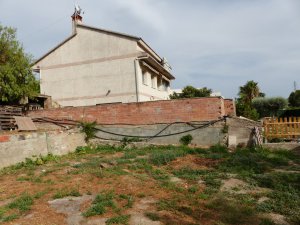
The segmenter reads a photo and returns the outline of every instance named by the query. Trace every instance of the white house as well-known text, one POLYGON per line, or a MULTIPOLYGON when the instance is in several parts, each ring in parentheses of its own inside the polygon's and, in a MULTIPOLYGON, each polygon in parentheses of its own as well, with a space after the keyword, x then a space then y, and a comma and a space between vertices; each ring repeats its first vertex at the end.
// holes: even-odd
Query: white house
POLYGON ((82 106, 121 102, 125 103, 132 102, 139 102, 157 100, 167 100, 170 93, 170 84, 174 77, 171 72, 171 68, 168 63, 155 52, 142 38, 108 30, 100 29, 82 24, 82 18, 79 12, 76 10, 72 17, 73 25, 73 34, 54 48, 48 52, 34 63, 33 70, 39 73, 40 77, 40 82, 41 94, 52 96, 52 100, 63 106, 82 106))

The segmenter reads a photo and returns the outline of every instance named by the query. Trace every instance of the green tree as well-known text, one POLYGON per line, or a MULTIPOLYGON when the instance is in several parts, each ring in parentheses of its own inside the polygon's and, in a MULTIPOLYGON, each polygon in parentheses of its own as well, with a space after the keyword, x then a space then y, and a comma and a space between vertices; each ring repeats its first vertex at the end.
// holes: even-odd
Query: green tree
POLYGON ((236 101, 236 103, 237 115, 246 117, 255 120, 259 119, 259 115, 255 108, 253 108, 252 103, 253 99, 257 97, 263 97, 266 95, 265 94, 260 92, 260 89, 257 82, 256 82, 252 81, 248 81, 245 85, 240 87, 239 94, 238 92, 239 97, 236 101))
POLYGON ((209 89, 206 87, 199 89, 192 86, 187 86, 183 88, 182 93, 175 93, 170 95, 170 98, 173 99, 191 98, 202 97, 209 97, 211 95, 212 91, 213 90, 209 89))
POLYGON ((25 97, 31 97, 35 96, 38 92, 39 85, 32 72, 31 67, 31 63, 32 61, 30 56, 24 53, 24 50, 22 46, 19 42, 16 37, 16 29, 11 28, 0 25, 0 102, 14 103, 18 103, 19 100, 25 97))
POLYGON ((288 106, 288 102, 287 99, 281 97, 265 98, 260 97, 258 98, 253 99, 252 104, 253 108, 259 113, 260 117, 266 117, 279 116, 279 113, 280 111, 288 106))
POLYGON ((288 99, 289 103, 291 107, 300 107, 300 90, 296 90, 296 91, 291 93, 288 99))

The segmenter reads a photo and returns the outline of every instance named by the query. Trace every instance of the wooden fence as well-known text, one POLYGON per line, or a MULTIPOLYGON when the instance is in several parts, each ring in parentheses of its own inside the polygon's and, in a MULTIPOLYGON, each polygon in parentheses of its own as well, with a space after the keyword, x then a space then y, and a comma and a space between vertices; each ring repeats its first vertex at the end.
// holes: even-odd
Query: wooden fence
POLYGON ((287 118, 265 118, 264 121, 264 135, 267 140, 278 138, 292 139, 296 139, 300 138, 300 117, 291 117, 287 118))

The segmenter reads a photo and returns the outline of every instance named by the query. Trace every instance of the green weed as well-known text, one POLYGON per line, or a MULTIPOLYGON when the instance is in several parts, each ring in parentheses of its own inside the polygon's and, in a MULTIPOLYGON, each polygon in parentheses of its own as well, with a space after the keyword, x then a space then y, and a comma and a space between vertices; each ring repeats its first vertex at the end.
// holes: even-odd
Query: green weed
POLYGON ((126 225, 129 224, 130 215, 121 215, 119 216, 118 216, 108 219, 106 222, 107 225, 118 224, 126 225))
POLYGON ((232 199, 227 199, 222 196, 218 196, 218 197, 212 200, 206 205, 208 209, 210 209, 219 214, 219 217, 221 221, 227 224, 235 225, 250 224, 257 224, 258 217, 254 208, 247 205, 244 205, 232 199))
POLYGON ((8 208, 11 209, 17 209, 21 212, 25 212, 30 210, 32 205, 33 205, 33 197, 27 194, 23 194, 22 196, 16 199, 8 205, 8 208))
POLYGON ((117 207, 114 201, 114 197, 115 197, 114 193, 110 192, 106 193, 104 193, 97 195, 90 208, 85 212, 83 214, 85 217, 89 217, 97 215, 101 215, 105 213, 107 210, 107 208, 117 209, 117 207))
POLYGON ((85 141, 87 142, 91 139, 95 137, 96 133, 96 129, 95 129, 97 124, 96 121, 94 122, 82 122, 80 123, 81 131, 81 132, 85 134, 85 141))
POLYGON ((81 196, 80 191, 79 193, 78 189, 73 188, 73 189, 64 188, 66 189, 61 189, 56 192, 53 196, 53 199, 59 199, 64 198, 69 196, 70 197, 77 197, 81 196))
POLYGON ((174 151, 170 150, 162 152, 160 151, 156 151, 151 153, 149 158, 151 163, 157 166, 165 165, 179 157, 183 157, 184 156, 188 153, 181 149, 179 149, 174 151))
POLYGON ((157 214, 159 213, 149 212, 145 212, 144 215, 153 221, 159 221, 160 219, 159 215, 157 214))
POLYGON ((12 214, 4 217, 2 219, 3 222, 8 222, 19 218, 19 215, 15 213, 12 214))
POLYGON ((185 146, 188 146, 190 143, 191 145, 191 143, 193 139, 192 135, 189 134, 189 135, 182 136, 180 139, 180 143, 185 146))
POLYGON ((125 208, 132 208, 133 206, 134 200, 133 196, 129 195, 128 195, 123 194, 119 195, 119 198, 127 200, 127 205, 126 203, 125 208))

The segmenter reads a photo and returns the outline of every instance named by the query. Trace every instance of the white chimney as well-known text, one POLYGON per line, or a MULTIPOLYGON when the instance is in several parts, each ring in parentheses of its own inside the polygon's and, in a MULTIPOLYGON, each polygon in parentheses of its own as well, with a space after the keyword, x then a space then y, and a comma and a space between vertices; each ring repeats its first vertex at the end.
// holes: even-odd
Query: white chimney
POLYGON ((82 15, 81 17, 82 9, 77 5, 75 5, 75 10, 72 16, 71 15, 72 21, 72 33, 75 34, 76 32, 76 28, 77 24, 82 24, 82 15))

